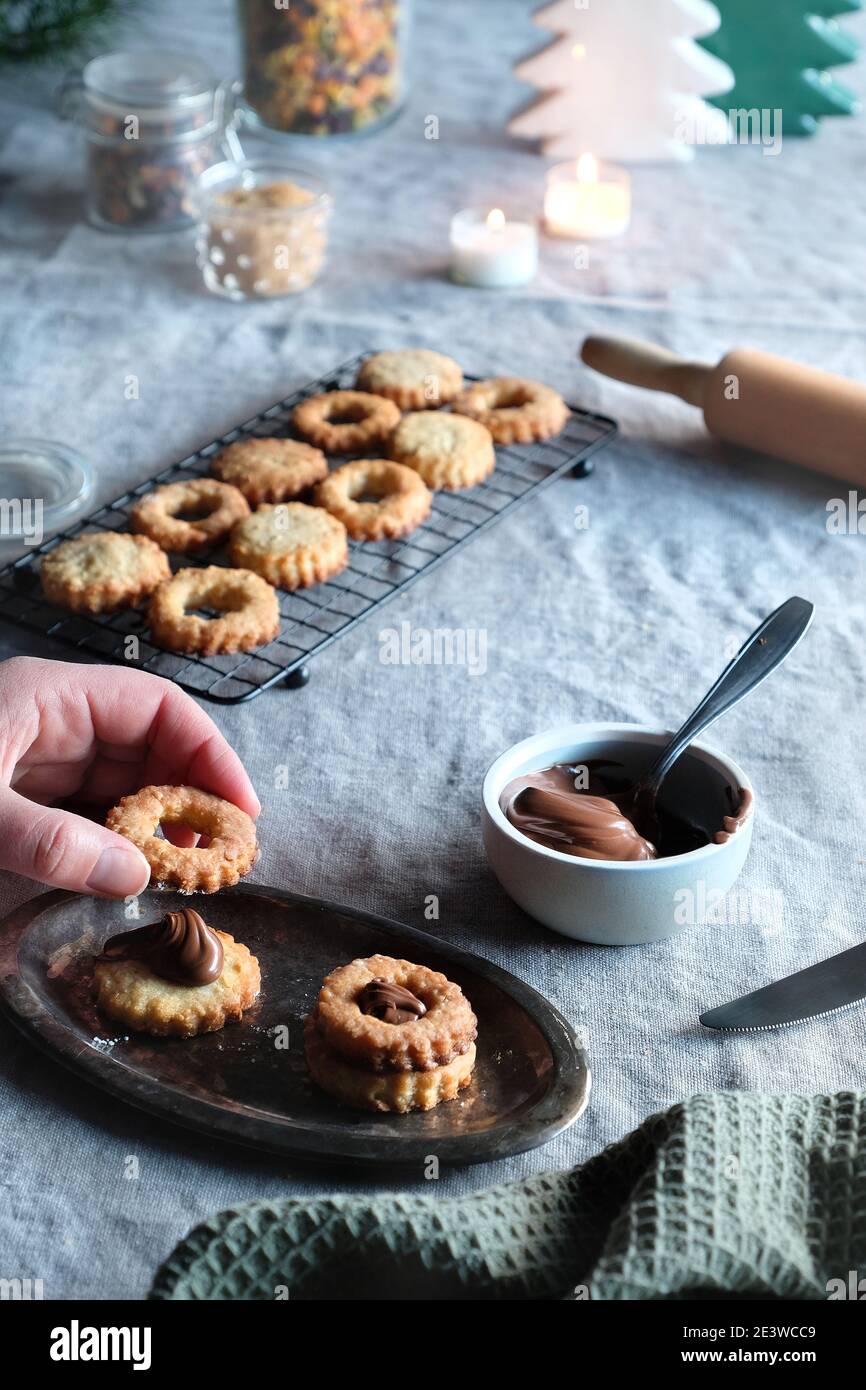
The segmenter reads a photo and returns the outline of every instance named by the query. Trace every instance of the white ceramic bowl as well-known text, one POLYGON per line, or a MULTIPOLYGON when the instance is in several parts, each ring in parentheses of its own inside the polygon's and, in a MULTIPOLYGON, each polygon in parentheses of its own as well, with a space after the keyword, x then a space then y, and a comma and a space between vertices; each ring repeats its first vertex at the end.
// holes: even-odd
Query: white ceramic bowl
MULTIPOLYGON (((482 797, 482 831, 487 858, 501 885, 517 904, 538 921, 563 935, 599 944, 630 945, 666 939, 698 923, 737 879, 750 846, 754 815, 724 844, 710 843, 700 849, 662 859, 630 862, 605 861, 569 856, 528 839, 508 822, 498 802, 506 785, 522 773, 564 762, 582 762, 598 756, 617 756, 637 778, 670 735, 633 724, 596 723, 557 726, 514 745, 494 762, 484 778, 482 797)), ((665 780, 662 799, 713 831, 721 827, 723 815, 730 813, 726 787, 736 796, 738 787, 753 791, 749 778, 734 761, 698 742, 682 755, 665 780)))

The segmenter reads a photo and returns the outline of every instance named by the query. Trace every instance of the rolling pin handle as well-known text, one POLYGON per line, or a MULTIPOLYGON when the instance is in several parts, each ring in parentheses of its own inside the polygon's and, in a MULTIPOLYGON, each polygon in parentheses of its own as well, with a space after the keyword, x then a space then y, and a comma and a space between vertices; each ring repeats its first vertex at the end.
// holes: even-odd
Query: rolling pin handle
POLYGON ((622 382, 675 395, 692 405, 703 409, 708 380, 713 369, 705 364, 692 362, 653 344, 631 339, 605 336, 590 336, 584 341, 581 353, 583 362, 593 369, 622 382))

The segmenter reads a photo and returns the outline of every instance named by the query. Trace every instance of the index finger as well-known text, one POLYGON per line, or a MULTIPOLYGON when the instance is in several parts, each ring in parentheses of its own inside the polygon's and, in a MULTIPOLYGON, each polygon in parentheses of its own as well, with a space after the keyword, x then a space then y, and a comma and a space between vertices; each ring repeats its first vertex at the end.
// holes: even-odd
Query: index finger
POLYGON ((156 783, 168 782, 192 785, 230 801, 255 818, 262 808, 242 762, 211 719, 190 696, 172 683, 149 673, 110 667, 76 667, 77 678, 84 685, 96 738, 109 745, 146 749, 143 761, 146 776, 156 783))

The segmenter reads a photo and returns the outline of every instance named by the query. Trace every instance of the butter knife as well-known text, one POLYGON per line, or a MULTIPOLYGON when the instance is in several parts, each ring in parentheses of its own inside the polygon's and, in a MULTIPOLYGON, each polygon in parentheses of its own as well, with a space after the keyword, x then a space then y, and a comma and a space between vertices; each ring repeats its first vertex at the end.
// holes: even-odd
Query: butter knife
POLYGON ((866 943, 861 943, 830 958, 700 1015, 700 1021, 706 1028, 723 1031, 744 1032, 772 1029, 823 1017, 849 1007, 866 997, 866 943))

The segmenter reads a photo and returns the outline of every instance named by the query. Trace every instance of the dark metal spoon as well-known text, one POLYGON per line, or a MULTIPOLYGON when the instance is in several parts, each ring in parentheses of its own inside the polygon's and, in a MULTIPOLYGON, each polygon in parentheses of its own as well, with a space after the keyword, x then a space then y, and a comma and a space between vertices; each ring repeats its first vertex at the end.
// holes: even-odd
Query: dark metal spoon
POLYGON ((655 806, 661 784, 675 762, 695 738, 760 684, 789 654, 808 630, 814 613, 814 605, 801 597, 792 597, 767 617, 746 641, 696 708, 667 743, 633 790, 633 819, 641 834, 657 845, 659 829, 655 806))

